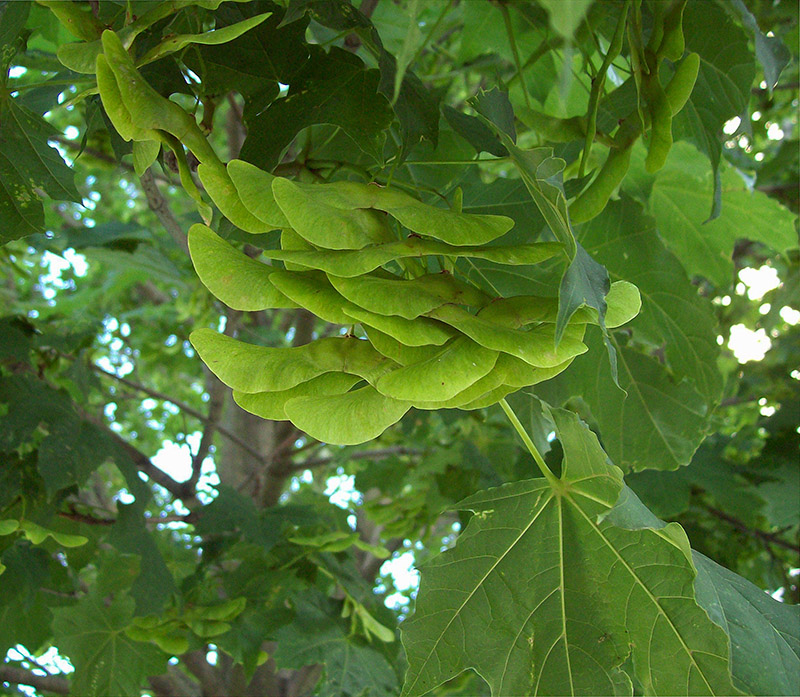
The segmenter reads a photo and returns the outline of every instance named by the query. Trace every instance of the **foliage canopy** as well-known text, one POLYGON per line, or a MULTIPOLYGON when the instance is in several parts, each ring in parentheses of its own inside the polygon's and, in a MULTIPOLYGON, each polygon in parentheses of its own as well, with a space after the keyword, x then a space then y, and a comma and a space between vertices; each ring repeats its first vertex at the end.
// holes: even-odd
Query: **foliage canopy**
POLYGON ((4 274, 0 332, 0 693, 92 696, 510 696, 548 694, 795 694, 800 678, 800 500, 800 326, 797 139, 798 13, 796 3, 749 0, 363 0, 357 7, 344 0, 0 1, 0 261, 4 274), (741 335, 761 340, 763 356, 746 361, 741 335))

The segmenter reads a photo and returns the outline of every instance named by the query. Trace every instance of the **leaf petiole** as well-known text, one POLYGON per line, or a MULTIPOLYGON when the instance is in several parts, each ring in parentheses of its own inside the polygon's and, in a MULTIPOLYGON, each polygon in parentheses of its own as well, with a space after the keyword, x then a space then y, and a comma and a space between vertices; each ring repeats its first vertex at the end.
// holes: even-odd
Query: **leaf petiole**
POLYGON ((521 438, 526 447, 534 459, 541 472, 550 485, 554 488, 562 488, 561 480, 552 473, 530 437, 504 397, 499 403, 509 420, 521 438))

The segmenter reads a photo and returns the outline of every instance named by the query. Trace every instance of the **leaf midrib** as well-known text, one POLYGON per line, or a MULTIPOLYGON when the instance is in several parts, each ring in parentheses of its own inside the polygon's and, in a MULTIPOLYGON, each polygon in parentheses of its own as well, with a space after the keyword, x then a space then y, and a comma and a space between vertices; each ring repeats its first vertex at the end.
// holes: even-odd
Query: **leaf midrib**
MULTIPOLYGON (((564 497, 569 501, 596 534, 608 548, 627 571, 631 577, 644 592, 656 608, 659 613, 673 631, 692 664, 702 678, 710 694, 716 694, 694 657, 694 653, 689 648, 671 618, 665 611, 647 586, 640 578, 626 560, 606 537, 601 530, 585 513, 569 494, 565 493, 564 497)), ((580 491, 575 491, 579 496, 584 494, 580 491)))
MULTIPOLYGON (((544 501, 538 511, 515 539, 499 557, 495 561, 484 575, 475 585, 475 586, 452 616, 434 643, 428 654, 422 663, 419 671, 413 682, 404 692, 409 694, 419 680, 423 667, 427 665, 435 651, 439 643, 466 605, 501 562, 505 558, 528 531, 548 506, 549 502, 555 497, 555 493, 551 489, 549 493, 550 498, 544 501)), ((520 495, 526 495, 532 493, 527 491, 520 495)))

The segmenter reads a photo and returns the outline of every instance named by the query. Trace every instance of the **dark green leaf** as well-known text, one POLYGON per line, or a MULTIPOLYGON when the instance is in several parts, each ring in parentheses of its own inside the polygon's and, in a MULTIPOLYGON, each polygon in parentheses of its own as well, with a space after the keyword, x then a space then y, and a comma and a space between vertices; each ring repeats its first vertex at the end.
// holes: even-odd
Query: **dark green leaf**
POLYGON ((166 655, 151 644, 135 641, 127 637, 124 630, 132 620, 134 600, 130 598, 117 599, 109 605, 90 594, 71 607, 63 607, 56 610, 53 625, 56 647, 67 656, 75 667, 75 674, 71 681, 72 693, 89 697, 138 697, 147 675, 158 675, 166 669, 166 655))
POLYGON ((485 151, 499 157, 507 156, 508 152, 497 137, 485 124, 475 117, 458 111, 448 105, 442 105, 442 112, 453 129, 473 146, 478 153, 485 151))
POLYGON ((732 0, 731 5, 741 18, 746 28, 753 33, 755 41, 756 56, 764 71, 768 89, 770 93, 777 83, 782 72, 790 62, 792 56, 791 52, 781 39, 773 35, 765 35, 758 26, 756 19, 742 0, 732 0))
POLYGON ((275 660, 280 667, 297 668, 315 664, 323 664, 326 669, 317 693, 321 697, 360 697, 365 694, 381 697, 390 697, 397 694, 397 678, 394 670, 383 654, 358 637, 349 636, 344 626, 330 619, 335 613, 332 602, 316 594, 298 601, 296 621, 279 629, 276 635, 278 643, 275 660))
POLYGON ((118 512, 117 519, 108 538, 110 543, 124 554, 136 554, 141 556, 141 571, 131 587, 130 592, 136 602, 135 615, 143 615, 157 613, 161 611, 166 600, 175 589, 175 585, 172 575, 166 565, 151 532, 147 530, 142 512, 143 507, 140 503, 127 505, 118 502, 117 507, 118 512))
MULTIPOLYGON (((683 21, 686 49, 699 54, 701 59, 699 74, 691 97, 682 111, 675 117, 673 126, 676 140, 682 138, 694 143, 700 151, 708 155, 716 179, 722 153, 721 130, 726 121, 742 114, 748 102, 755 69, 753 57, 748 48, 746 34, 731 18, 720 5, 712 2, 691 2, 685 7, 683 21)), ((711 218, 717 217, 720 212, 719 206, 713 204, 711 218)), ((715 179, 714 200, 718 199, 719 183, 715 179)))
POLYGON ((251 120, 248 136, 242 149, 241 158, 270 171, 278 162, 283 151, 303 128, 316 124, 328 123, 340 126, 350 137, 356 146, 372 157, 376 162, 382 162, 385 132, 392 120, 391 108, 385 98, 377 92, 379 76, 377 71, 367 70, 359 59, 348 52, 334 47, 328 54, 321 48, 310 49, 310 56, 305 66, 293 79, 286 97, 274 102, 262 113, 251 120))
POLYGON ((605 265, 612 280, 625 279, 638 286, 642 297, 642 313, 630 324, 635 336, 655 347, 663 346, 667 363, 677 377, 688 377, 710 408, 719 398, 722 388, 722 378, 716 365, 718 351, 715 321, 708 301, 698 296, 678 259, 665 249, 655 232, 653 220, 644 215, 640 206, 626 196, 619 201, 610 203, 601 215, 582 227, 581 244, 596 260, 605 265))

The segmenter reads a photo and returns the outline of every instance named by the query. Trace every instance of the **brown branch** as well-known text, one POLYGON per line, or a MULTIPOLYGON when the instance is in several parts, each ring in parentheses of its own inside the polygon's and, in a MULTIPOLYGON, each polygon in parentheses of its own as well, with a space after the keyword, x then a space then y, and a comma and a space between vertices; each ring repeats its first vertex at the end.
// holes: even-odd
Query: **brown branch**
POLYGON ((70 684, 68 679, 60 676, 46 675, 37 675, 25 669, 15 666, 5 664, 0 666, 0 683, 5 682, 19 685, 19 684, 31 686, 40 691, 67 695, 70 691, 70 684))
MULTIPOLYGON (((106 370, 92 363, 91 368, 97 372, 105 375, 135 390, 159 400, 169 402, 173 404, 188 415, 204 423, 208 421, 208 417, 185 403, 175 399, 159 391, 115 374, 106 370)), ((260 462, 264 461, 264 457, 236 434, 223 426, 216 424, 215 430, 236 444, 260 462)))
POLYGON ((189 652, 180 656, 180 660, 188 670, 200 683, 204 697, 212 695, 226 695, 227 691, 224 685, 214 667, 207 662, 205 651, 198 650, 189 652))
POLYGON ((243 120, 243 112, 238 103, 233 93, 227 94, 227 102, 229 106, 229 110, 226 121, 226 133, 229 159, 234 159, 238 157, 247 134, 243 120))
MULTIPOLYGON (((421 455, 424 451, 418 449, 401 446, 391 446, 383 449, 367 450, 361 451, 348 455, 345 459, 351 460, 372 459, 379 459, 396 455, 421 455)), ((308 460, 293 466, 293 471, 300 471, 326 465, 342 458, 336 455, 308 460)))
POLYGON ((740 520, 720 510, 708 505, 702 506, 710 513, 721 520, 726 522, 736 529, 743 533, 767 543, 789 550, 793 552, 800 553, 800 545, 793 544, 777 536, 781 533, 770 533, 750 527, 740 520))
MULTIPOLYGON (((205 387, 209 397, 208 410, 201 440, 197 451, 192 458, 191 473, 188 483, 194 490, 200 477, 203 462, 210 450, 214 436, 219 427, 219 422, 222 416, 227 390, 226 386, 204 365, 203 369, 205 373, 206 381, 205 387)), ((231 338, 235 334, 241 312, 236 311, 227 311, 225 329, 223 334, 231 338)))
MULTIPOLYGON (((118 160, 115 156, 90 146, 84 146, 81 151, 81 143, 75 140, 69 139, 59 135, 55 135, 51 138, 65 147, 82 154, 86 154, 99 161, 116 166, 128 172, 135 172, 134 166, 126 162, 118 160)), ((169 185, 173 185, 173 182, 158 172, 154 172, 153 175, 155 179, 169 185)))
POLYGON ((177 668, 177 666, 169 666, 166 674, 158 676, 149 676, 148 681, 154 693, 155 697, 201 697, 201 688, 188 676, 177 668))
MULTIPOLYGON (((100 518, 75 511, 64 511, 57 514, 59 517, 90 525, 112 526, 118 521, 114 518, 100 518)), ((192 523, 196 519, 192 513, 184 515, 176 514, 161 516, 144 516, 145 524, 156 525, 173 522, 192 523)))
POLYGON ((200 443, 196 453, 192 456, 191 471, 189 482, 193 489, 197 484, 201 473, 202 463, 208 455, 213 441, 214 435, 219 428, 219 421, 221 417, 225 401, 226 389, 225 385, 210 372, 204 368, 207 374, 206 389, 209 395, 209 407, 200 443))
POLYGON ((155 181, 151 166, 143 173, 139 179, 147 200, 148 205, 175 243, 187 254, 189 253, 187 238, 155 181))
POLYGON ((178 482, 165 472, 152 463, 149 457, 140 451, 134 446, 98 420, 94 420, 96 424, 105 428, 107 433, 131 459, 137 469, 144 474, 153 482, 161 486, 178 499, 182 499, 187 508, 193 507, 197 502, 194 491, 184 483, 178 482))
MULTIPOLYGON (((351 33, 345 38, 344 45, 347 50, 355 53, 361 45, 361 39, 357 34, 351 33)), ((373 13, 378 3, 378 0, 362 0, 359 10, 368 20, 373 13)))

